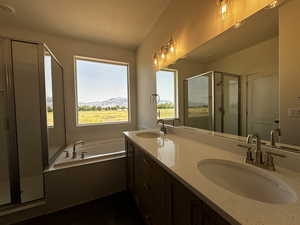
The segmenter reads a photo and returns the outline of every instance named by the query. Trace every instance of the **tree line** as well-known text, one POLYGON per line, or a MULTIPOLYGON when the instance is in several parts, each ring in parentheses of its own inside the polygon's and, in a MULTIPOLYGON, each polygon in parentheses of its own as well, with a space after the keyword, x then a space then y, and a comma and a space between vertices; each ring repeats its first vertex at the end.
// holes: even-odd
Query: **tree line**
MULTIPOLYGON (((123 106, 110 106, 106 107, 96 106, 91 106, 85 105, 83 106, 79 106, 78 109, 80 111, 103 111, 120 110, 127 110, 127 107, 123 106)), ((174 104, 172 103, 165 103, 161 104, 158 104, 157 107, 159 109, 169 109, 174 108, 174 104)), ((53 108, 49 106, 47 108, 48 113, 49 112, 53 112, 53 108)))
POLYGON ((162 104, 158 104, 157 107, 159 109, 169 109, 174 108, 174 104, 172 103, 160 103, 162 104))
POLYGON ((127 110, 127 107, 123 106, 110 106, 106 107, 96 106, 90 106, 84 105, 86 106, 79 106, 78 109, 80 111, 104 111, 119 110, 127 110))

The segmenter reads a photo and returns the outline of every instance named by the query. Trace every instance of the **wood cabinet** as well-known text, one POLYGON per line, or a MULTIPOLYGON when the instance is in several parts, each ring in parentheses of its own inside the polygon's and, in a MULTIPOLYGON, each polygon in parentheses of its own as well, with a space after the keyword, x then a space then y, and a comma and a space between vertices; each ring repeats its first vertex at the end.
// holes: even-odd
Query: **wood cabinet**
POLYGON ((194 194, 182 183, 170 174, 149 155, 143 150, 126 138, 127 159, 127 183, 128 189, 133 196, 146 224, 149 225, 231 225, 194 194))

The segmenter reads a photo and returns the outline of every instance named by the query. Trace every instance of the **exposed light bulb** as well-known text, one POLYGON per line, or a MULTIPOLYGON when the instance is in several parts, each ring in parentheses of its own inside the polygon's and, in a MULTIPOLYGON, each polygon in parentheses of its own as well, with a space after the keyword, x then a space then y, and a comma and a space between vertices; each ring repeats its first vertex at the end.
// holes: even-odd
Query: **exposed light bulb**
POLYGON ((153 61, 155 66, 157 66, 159 62, 158 61, 157 53, 155 53, 153 57, 153 61))
POLYGON ((220 0, 220 12, 223 20, 224 19, 225 19, 226 16, 228 11, 228 4, 227 0, 220 0))
POLYGON ((166 58, 167 50, 168 52, 167 46, 166 48, 165 46, 161 48, 161 56, 160 54, 161 59, 165 59, 166 58))
POLYGON ((234 24, 234 28, 237 29, 241 27, 242 26, 242 22, 236 22, 238 23, 234 24))
POLYGON ((278 1, 277 0, 273 1, 273 2, 269 4, 268 8, 271 9, 277 7, 278 3, 278 1))
POLYGON ((173 45, 171 45, 170 48, 170 52, 173 53, 175 52, 175 49, 173 45))

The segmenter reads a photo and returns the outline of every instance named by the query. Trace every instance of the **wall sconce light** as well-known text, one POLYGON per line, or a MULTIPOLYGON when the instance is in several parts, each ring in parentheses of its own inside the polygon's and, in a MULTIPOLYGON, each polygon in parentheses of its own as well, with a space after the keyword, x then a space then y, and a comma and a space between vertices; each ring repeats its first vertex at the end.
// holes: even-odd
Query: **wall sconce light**
POLYGON ((220 8, 220 13, 223 20, 225 19, 228 13, 229 7, 229 0, 218 0, 218 4, 220 8))
POLYGON ((171 38, 168 43, 168 48, 171 53, 174 53, 175 51, 175 42, 173 38, 171 38))

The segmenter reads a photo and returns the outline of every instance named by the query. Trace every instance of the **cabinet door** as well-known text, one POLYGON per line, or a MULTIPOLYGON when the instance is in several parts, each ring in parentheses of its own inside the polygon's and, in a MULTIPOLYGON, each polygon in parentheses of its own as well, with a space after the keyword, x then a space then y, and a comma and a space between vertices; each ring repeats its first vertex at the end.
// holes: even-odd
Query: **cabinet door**
POLYGON ((231 224, 224 219, 218 214, 208 206, 204 204, 203 207, 203 214, 202 221, 203 221, 201 225, 229 225, 231 224))
POLYGON ((132 194, 134 193, 134 146, 126 137, 126 142, 125 140, 126 145, 127 163, 127 187, 128 191, 132 194))
POLYGON ((182 184, 177 181, 174 181, 173 186, 173 225, 231 225, 218 214, 203 202, 182 184))
POLYGON ((171 225, 171 221, 172 211, 171 207, 172 203, 171 198, 171 181, 169 176, 160 166, 155 163, 154 162, 151 173, 150 187, 151 193, 152 221, 153 225, 171 225))
POLYGON ((151 224, 151 196, 149 180, 150 178, 149 172, 150 174, 150 166, 146 160, 144 156, 143 150, 140 149, 136 146, 134 146, 134 196, 137 204, 145 220, 148 224, 151 224))
POLYGON ((174 181, 172 186, 173 192, 173 202, 172 207, 173 213, 173 225, 202 225, 202 203, 182 184, 176 181, 174 181))

